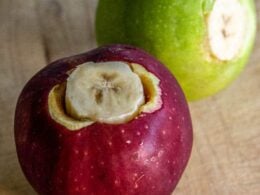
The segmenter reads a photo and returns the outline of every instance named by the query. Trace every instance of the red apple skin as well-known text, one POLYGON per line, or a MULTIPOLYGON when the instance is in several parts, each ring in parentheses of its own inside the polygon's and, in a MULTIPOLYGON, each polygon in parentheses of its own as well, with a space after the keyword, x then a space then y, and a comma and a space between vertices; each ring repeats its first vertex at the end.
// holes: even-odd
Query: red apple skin
POLYGON ((18 157, 22 168, 28 180, 38 193, 44 195, 165 195, 171 194, 178 182, 188 161, 192 146, 192 124, 186 100, 176 80, 164 66, 150 55, 139 49, 130 46, 120 45, 109 45, 75 56, 56 61, 47 66, 39 72, 27 83, 20 96, 17 104, 15 116, 15 138, 18 157), (54 121, 51 117, 48 110, 48 94, 55 85, 63 83, 68 77, 68 71, 87 61, 121 61, 140 64, 160 79, 160 87, 162 91, 162 108, 152 113, 145 113, 133 120, 125 124, 115 125, 96 123, 76 131, 71 131, 54 121))

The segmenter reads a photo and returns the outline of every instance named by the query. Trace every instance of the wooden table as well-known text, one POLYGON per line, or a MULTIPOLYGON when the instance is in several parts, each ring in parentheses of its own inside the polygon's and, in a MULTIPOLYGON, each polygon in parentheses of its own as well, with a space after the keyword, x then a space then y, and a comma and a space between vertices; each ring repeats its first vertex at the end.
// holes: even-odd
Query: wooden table
MULTIPOLYGON (((16 157, 13 134, 13 122, 15 105, 19 94, 26 81, 37 71, 53 60, 88 50, 95 47, 94 26, 94 15, 96 4, 96 0, 0 0, 0 91, 0 194, 30 195, 35 193, 25 179, 20 168, 16 157)), ((228 88, 215 96, 208 99, 190 104, 194 127, 194 143, 192 155, 187 168, 174 194, 179 195, 260 195, 260 189, 260 36, 258 36, 253 54, 247 67, 240 77, 228 88)), ((256 0, 258 11, 260 11, 260 0, 256 0)))

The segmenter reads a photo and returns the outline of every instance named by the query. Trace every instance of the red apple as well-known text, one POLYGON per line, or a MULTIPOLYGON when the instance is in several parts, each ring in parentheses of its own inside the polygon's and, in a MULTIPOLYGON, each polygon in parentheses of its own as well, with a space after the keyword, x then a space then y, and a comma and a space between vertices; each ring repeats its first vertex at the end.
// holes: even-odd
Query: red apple
MULTIPOLYGON (((34 76, 25 86, 18 100, 15 117, 15 138, 18 156, 22 168, 29 182, 39 194, 50 195, 73 195, 77 194, 102 195, 169 195, 173 191, 181 176, 189 158, 192 145, 192 124, 186 100, 176 80, 162 64, 142 50, 130 46, 118 45, 110 45, 93 50, 89 52, 59 60, 48 65, 34 76), (103 78, 109 79, 111 75, 107 75, 113 68, 118 69, 122 66, 120 81, 121 88, 113 88, 108 81, 102 83, 102 87, 108 87, 100 90, 90 78, 95 74, 89 73, 90 67, 101 69, 103 78), (91 95, 88 90, 94 90, 96 100, 88 99, 91 95), (114 95, 119 95, 115 102, 113 96, 107 95, 113 91, 114 95), (83 87, 90 84, 96 87, 95 89, 83 87), (123 111, 131 108, 127 116, 123 111), (108 68, 110 65, 112 68, 103 71, 101 67, 108 68), (121 89, 125 93, 117 92, 121 89), (98 112, 99 106, 103 107, 98 112), (79 99, 86 95, 85 99, 79 99), (80 71, 80 67, 85 70, 80 71)), ((114 75, 118 76, 118 72, 114 75)))

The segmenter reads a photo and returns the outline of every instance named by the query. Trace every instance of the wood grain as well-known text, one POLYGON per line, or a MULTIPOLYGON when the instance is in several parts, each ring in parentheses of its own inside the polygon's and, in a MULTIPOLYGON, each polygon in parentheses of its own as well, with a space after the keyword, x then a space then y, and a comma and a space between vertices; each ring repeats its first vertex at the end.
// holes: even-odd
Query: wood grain
MULTIPOLYGON (((7 0, 0 0, 0 79, 0 107, 0 195, 31 195, 35 193, 25 179, 21 171, 16 157, 13 133, 13 119, 15 106, 19 93, 24 85, 32 75, 51 61, 63 57, 86 51, 96 46, 93 27, 96 2, 95 0, 7 0)), ((260 35, 258 31, 255 49, 248 65, 240 77, 228 88, 215 96, 208 99, 190 104, 194 127, 194 145, 191 160, 174 194, 179 195, 260 195, 260 189, 260 35)), ((257 8, 259 15, 260 7, 260 0, 256 0, 257 8)))

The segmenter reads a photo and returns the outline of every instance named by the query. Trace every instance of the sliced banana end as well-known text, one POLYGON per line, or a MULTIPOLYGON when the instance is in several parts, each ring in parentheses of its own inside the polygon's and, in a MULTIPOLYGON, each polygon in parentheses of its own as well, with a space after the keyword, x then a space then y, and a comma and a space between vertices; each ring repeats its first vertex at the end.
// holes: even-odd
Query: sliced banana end
POLYGON ((219 60, 226 61, 234 59, 240 52, 242 47, 245 40, 246 29, 247 25, 246 21, 247 17, 245 8, 241 4, 238 0, 216 0, 213 9, 208 18, 208 32, 210 48, 213 55, 219 60))
POLYGON ((67 85, 65 99, 67 113, 78 120, 87 119, 104 123, 110 123, 114 124, 123 123, 133 118, 138 111, 140 106, 145 103, 144 90, 140 78, 131 69, 128 64, 121 62, 108 62, 100 63, 88 62, 77 67, 72 73, 67 80, 67 85))

